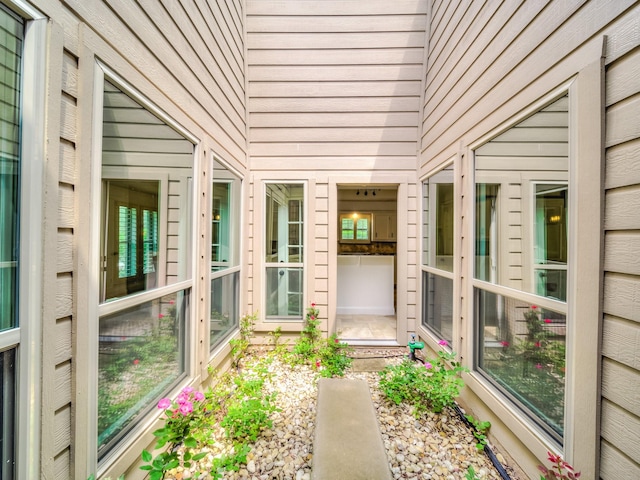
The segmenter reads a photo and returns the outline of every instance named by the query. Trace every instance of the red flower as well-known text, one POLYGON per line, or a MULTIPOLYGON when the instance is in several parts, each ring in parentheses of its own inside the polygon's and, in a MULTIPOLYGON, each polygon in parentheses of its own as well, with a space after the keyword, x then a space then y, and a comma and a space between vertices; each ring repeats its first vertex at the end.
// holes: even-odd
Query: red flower
POLYGON ((531 305, 531 309, 535 310, 536 308, 537 310, 537 306, 533 305, 532 307, 531 305))
POLYGON ((539 347, 541 347, 541 343, 539 341, 535 343, 535 347, 541 348, 539 347))
POLYGON ((335 338, 334 341, 336 344, 339 343, 339 339, 337 338, 335 338))
POLYGON ((544 367, 539 363, 538 363, 534 366, 538 369, 542 369, 544 367))
POLYGON ((164 317, 164 316, 161 312, 158 316, 159 319, 160 317, 160 319, 164 317))
POLYGON ((507 347, 509 346, 509 342, 507 341, 501 341, 500 343, 503 347, 507 347))
POLYGON ((139 363, 139 359, 134 359, 133 362, 134 365, 138 365, 139 363))
POLYGON ((552 322, 552 320, 548 318, 546 318, 545 320, 544 318, 544 323, 547 323, 548 324, 552 322))
POLYGON ((311 303, 311 307, 315 307, 317 305, 315 303, 311 303))

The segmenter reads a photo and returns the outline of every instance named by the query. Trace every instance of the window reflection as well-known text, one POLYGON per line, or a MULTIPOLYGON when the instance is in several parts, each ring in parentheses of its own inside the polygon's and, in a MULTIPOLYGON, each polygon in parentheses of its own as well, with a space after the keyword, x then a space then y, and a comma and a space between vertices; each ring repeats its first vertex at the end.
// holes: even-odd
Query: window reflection
POLYGON ((568 201, 569 195, 568 176, 569 101, 565 95, 475 150, 475 287, 474 304, 477 333, 476 356, 477 368, 500 390, 549 434, 561 443, 564 432, 565 357, 567 311, 567 288, 569 241, 568 201), (538 295, 554 308, 543 308, 530 302, 530 295, 520 297, 518 292, 538 295))

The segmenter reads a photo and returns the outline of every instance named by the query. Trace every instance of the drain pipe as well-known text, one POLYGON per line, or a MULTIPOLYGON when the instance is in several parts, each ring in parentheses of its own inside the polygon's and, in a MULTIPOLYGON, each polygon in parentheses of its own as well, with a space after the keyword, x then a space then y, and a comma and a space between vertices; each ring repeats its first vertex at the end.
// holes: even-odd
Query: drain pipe
MULTIPOLYGON (((484 451, 491 461, 503 480, 511 480, 510 476, 498 459, 488 444, 484 444, 484 451)), ((419 361, 423 364, 425 363, 423 359, 415 355, 415 350, 422 350, 424 347, 424 342, 416 341, 416 337, 415 334, 411 334, 411 339, 408 344, 410 350, 409 357, 410 361, 419 361)), ((475 426, 466 418, 464 413, 458 404, 455 401, 453 407, 461 419, 472 431, 476 432, 477 430, 475 426)))
MULTIPOLYGON (((487 455, 498 472, 503 480, 511 480, 510 476, 498 459, 488 444, 484 444, 484 451, 486 455, 487 455)), ((466 417, 460 406, 456 402, 453 407, 461 419, 468 427, 474 431, 477 431, 475 427, 466 417)))

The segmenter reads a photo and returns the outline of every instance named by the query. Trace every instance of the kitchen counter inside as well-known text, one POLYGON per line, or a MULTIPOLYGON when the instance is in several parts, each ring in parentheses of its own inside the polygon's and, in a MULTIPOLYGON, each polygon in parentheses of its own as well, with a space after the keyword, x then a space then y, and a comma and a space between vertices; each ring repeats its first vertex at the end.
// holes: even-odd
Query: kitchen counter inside
POLYGON ((337 256, 337 272, 338 276, 337 295, 337 314, 341 315, 354 314, 394 315, 394 255, 389 255, 369 254, 369 255, 346 254, 337 256))

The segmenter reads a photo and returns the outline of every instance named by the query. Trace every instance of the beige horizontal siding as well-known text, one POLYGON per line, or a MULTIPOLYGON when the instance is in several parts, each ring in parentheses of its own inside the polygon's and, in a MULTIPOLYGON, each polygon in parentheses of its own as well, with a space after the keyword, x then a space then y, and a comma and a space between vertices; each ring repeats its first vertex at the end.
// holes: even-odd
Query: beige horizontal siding
POLYGON ((602 372, 601 475, 602 479, 637 478, 640 474, 640 320, 640 84, 640 49, 638 45, 638 8, 636 4, 635 13, 635 30, 623 30, 607 46, 607 50, 615 60, 608 65, 606 72, 605 92, 606 118, 605 142, 606 146, 605 202, 604 285, 602 343, 603 368, 602 372), (625 55, 617 55, 613 52, 627 49, 635 37, 635 48, 625 55))
POLYGON ((368 168, 368 162, 358 163, 359 158, 415 158, 420 104, 420 84, 424 69, 423 65, 427 2, 422 0, 404 1, 391 4, 378 0, 370 2, 321 2, 299 2, 289 1, 248 1, 247 6, 247 52, 249 83, 249 147, 253 168, 277 169, 279 164, 286 168, 287 157, 297 164, 300 158, 316 159, 315 169, 331 169, 336 165, 331 159, 351 158, 355 169, 368 168))

